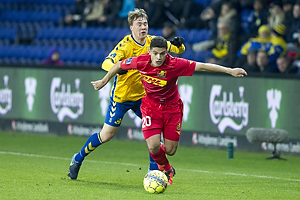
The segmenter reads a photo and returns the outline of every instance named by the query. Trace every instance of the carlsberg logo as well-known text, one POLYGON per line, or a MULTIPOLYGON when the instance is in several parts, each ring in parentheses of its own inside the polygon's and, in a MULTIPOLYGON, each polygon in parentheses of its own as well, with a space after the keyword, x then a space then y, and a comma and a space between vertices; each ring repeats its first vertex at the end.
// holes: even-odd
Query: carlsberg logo
POLYGON ((239 87, 239 95, 242 100, 234 102, 233 99, 233 93, 229 91, 229 96, 224 90, 223 95, 223 99, 216 99, 221 96, 222 86, 220 85, 213 85, 211 90, 209 103, 210 117, 214 124, 218 124, 218 128, 220 133, 224 133, 225 129, 229 127, 236 131, 238 131, 248 124, 248 116, 249 104, 244 101, 243 97, 244 91, 244 87, 239 87), (235 122, 240 120, 240 123, 235 122), (228 95, 228 100, 227 98, 228 95))
POLYGON ((72 119, 76 119, 83 113, 84 97, 83 93, 80 93, 79 90, 80 83, 80 79, 75 79, 75 86, 76 92, 72 93, 71 92, 71 86, 72 85, 68 84, 61 83, 61 78, 57 77, 56 77, 52 79, 52 80, 50 92, 50 98, 51 108, 53 112, 58 115, 57 116, 59 121, 62 122, 63 120, 66 116, 72 119))

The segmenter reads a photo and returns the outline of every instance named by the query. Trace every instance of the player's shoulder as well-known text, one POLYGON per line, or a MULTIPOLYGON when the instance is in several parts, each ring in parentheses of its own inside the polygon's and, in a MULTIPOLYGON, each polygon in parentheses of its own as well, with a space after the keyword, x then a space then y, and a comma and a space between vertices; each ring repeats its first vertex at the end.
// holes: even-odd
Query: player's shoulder
POLYGON ((127 35, 121 40, 120 41, 118 44, 118 46, 132 46, 132 40, 133 42, 131 35, 127 35))
POLYGON ((149 53, 144 53, 142 54, 137 57, 136 58, 138 62, 149 61, 151 56, 150 55, 149 53))
POLYGON ((151 39, 151 40, 157 36, 151 35, 147 35, 147 38, 151 39))
POLYGON ((168 66, 172 66, 175 67, 188 64, 189 63, 195 62, 184 58, 174 57, 168 54, 167 60, 168 66))

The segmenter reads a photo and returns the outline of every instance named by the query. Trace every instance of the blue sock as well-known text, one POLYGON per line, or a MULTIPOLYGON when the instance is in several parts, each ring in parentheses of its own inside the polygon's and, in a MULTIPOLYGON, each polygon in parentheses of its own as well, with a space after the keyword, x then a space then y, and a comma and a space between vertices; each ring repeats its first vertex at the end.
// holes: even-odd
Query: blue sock
POLYGON ((149 170, 158 170, 158 166, 156 162, 155 162, 150 154, 149 152, 149 155, 150 163, 149 170))
POLYGON ((102 144, 102 141, 100 137, 100 132, 96 133, 95 133, 90 136, 81 150, 75 157, 75 161, 79 162, 81 163, 88 154, 93 151, 97 147, 102 144))

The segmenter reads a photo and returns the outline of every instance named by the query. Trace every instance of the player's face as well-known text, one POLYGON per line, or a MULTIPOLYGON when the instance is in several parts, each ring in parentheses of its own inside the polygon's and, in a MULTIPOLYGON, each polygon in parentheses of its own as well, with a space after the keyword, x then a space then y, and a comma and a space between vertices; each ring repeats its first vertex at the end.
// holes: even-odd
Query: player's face
POLYGON ((164 62, 166 58, 167 53, 167 49, 163 48, 155 47, 151 49, 150 48, 149 53, 151 57, 151 65, 154 67, 160 67, 164 62))
POLYGON ((142 17, 140 17, 133 21, 133 25, 129 27, 135 40, 137 40, 139 42, 143 41, 146 37, 148 33, 148 22, 146 18, 142 17))

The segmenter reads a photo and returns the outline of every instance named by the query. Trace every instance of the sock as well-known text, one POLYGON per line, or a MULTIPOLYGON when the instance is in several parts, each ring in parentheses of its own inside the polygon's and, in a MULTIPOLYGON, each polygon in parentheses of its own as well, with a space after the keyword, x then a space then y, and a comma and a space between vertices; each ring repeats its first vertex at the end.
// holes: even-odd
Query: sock
POLYGON ((100 137, 100 132, 96 133, 95 133, 90 136, 83 147, 80 151, 75 157, 75 161, 79 162, 81 163, 88 154, 93 151, 97 147, 102 144, 102 141, 100 137))
POLYGON ((155 162, 161 166, 165 171, 168 171, 172 169, 166 156, 164 149, 161 147, 157 153, 153 154, 150 152, 149 152, 155 162))
POLYGON ((149 170, 158 170, 158 166, 156 162, 154 161, 150 153, 149 152, 149 157, 150 161, 149 170))

